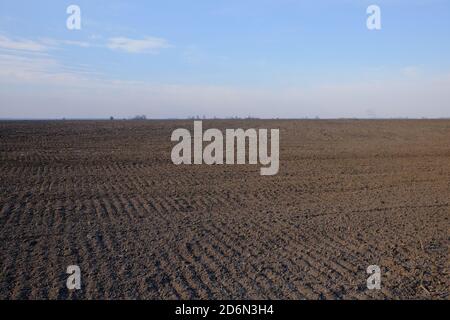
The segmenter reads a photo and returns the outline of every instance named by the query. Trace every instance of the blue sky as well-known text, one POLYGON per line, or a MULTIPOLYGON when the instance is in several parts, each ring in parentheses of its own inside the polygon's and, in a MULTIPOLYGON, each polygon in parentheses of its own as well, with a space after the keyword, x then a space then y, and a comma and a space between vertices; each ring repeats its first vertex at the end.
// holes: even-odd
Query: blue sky
POLYGON ((154 118, 185 117, 198 114, 207 116, 312 117, 450 117, 450 24, 450 0, 394 0, 388 1, 328 0, 308 1, 296 0, 122 1, 39 1, 3 0, 0 5, 0 118, 107 117, 127 117, 142 113, 154 118), (381 8, 382 30, 372 32, 366 28, 366 7, 375 3, 381 8), (66 7, 76 3, 81 9, 81 30, 67 30, 66 25, 66 7))

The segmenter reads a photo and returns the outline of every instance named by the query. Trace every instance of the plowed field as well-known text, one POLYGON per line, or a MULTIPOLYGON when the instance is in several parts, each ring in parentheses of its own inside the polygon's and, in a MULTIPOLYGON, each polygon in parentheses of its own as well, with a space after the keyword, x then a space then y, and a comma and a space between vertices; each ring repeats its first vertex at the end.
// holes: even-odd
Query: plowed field
POLYGON ((177 128, 193 129, 193 121, 46 121, 0 122, 0 299, 7 299, 266 299, 449 299, 448 258, 450 219, 450 120, 363 120, 315 121, 210 120, 203 123, 204 128, 280 128, 280 172, 274 176, 260 176, 260 165, 174 165, 170 159, 172 131, 177 128), (70 291, 66 288, 67 265, 80 265, 82 290, 70 291), (381 290, 368 290, 366 285, 368 265, 379 265, 381 269, 381 290))

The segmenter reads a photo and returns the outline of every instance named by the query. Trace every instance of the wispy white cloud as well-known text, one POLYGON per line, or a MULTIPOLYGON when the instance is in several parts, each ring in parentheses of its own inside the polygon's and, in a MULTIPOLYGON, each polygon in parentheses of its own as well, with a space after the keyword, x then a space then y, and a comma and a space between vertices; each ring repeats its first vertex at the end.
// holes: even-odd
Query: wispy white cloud
POLYGON ((161 38, 151 37, 147 37, 143 39, 134 39, 123 37, 117 37, 113 38, 110 38, 108 42, 107 47, 113 50, 118 50, 131 53, 147 53, 156 54, 162 49, 171 47, 167 40, 161 38))
POLYGON ((94 79, 93 75, 98 75, 84 66, 79 66, 75 64, 67 64, 62 62, 53 54, 54 50, 63 48, 65 46, 78 46, 85 47, 90 45, 88 43, 64 40, 59 40, 48 38, 42 38, 37 40, 21 39, 14 39, 0 34, 0 82, 7 84, 42 84, 47 86, 56 85, 75 85, 78 83, 86 81, 88 77, 94 79))
POLYGON ((92 44, 88 42, 83 41, 65 40, 60 40, 49 38, 41 38, 37 40, 24 39, 22 38, 17 39, 11 38, 0 34, 0 50, 11 50, 18 51, 24 53, 42 53, 50 51, 50 50, 59 49, 65 46, 77 46, 86 48, 92 46, 92 44))
POLYGON ((91 47, 92 45, 90 43, 82 41, 74 41, 66 40, 62 42, 63 44, 76 46, 83 47, 88 48, 86 47, 91 47))
POLYGON ((61 61, 58 59, 57 50, 62 49, 68 46, 76 46, 85 48, 94 47, 100 47, 121 50, 134 53, 149 52, 154 53, 158 50, 169 46, 166 40, 158 38, 146 38, 142 40, 134 40, 126 38, 111 38, 108 43, 99 43, 95 41, 88 41, 61 40, 50 38, 40 38, 36 40, 12 38, 4 35, 0 35, 0 82, 8 84, 20 84, 24 85, 35 84, 42 86, 78 86, 92 86, 97 87, 107 85, 115 84, 114 80, 101 80, 102 76, 91 68, 61 61))
POLYGON ((13 54, 6 52, 0 53, 0 83, 6 84, 27 85, 38 85, 50 88, 57 86, 76 86, 85 83, 89 81, 90 83, 99 77, 99 74, 91 71, 85 66, 72 65, 68 66, 49 56, 33 55, 25 55, 13 54))
POLYGON ((85 48, 93 46, 93 44, 89 42, 84 41, 66 40, 60 40, 49 38, 44 38, 40 39, 41 43, 51 48, 59 48, 63 46, 74 46, 83 47, 85 48))
POLYGON ((0 35, 0 49, 15 50, 27 51, 36 52, 43 52, 48 50, 49 48, 48 46, 44 44, 39 42, 26 39, 12 39, 2 35, 0 35))
POLYGON ((20 38, 16 39, 2 35, 0 35, 0 50, 12 50, 28 52, 46 52, 55 49, 60 49, 66 46, 76 46, 85 48, 94 47, 100 47, 131 53, 147 53, 156 54, 162 49, 172 47, 166 39, 155 37, 146 37, 142 39, 133 39, 125 37, 116 37, 110 38, 106 41, 99 41, 100 37, 99 36, 91 37, 90 41, 61 40, 50 38, 41 38, 37 40, 33 40, 20 38))

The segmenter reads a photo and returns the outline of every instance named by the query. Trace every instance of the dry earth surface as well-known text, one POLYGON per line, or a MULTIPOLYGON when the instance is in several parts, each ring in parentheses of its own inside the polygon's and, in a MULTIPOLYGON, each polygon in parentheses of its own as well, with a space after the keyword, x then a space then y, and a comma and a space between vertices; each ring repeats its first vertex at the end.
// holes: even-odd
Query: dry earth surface
POLYGON ((211 299, 396 299, 449 299, 448 266, 450 179, 450 120, 308 121, 213 120, 204 122, 204 128, 280 128, 280 173, 275 176, 259 176, 260 165, 174 166, 170 159, 172 130, 182 127, 192 129, 193 121, 44 121, 0 122, 0 299, 211 299), (66 267, 73 264, 80 265, 83 289, 71 292, 66 289, 66 267), (376 264, 382 269, 382 290, 367 290, 366 267, 376 264))

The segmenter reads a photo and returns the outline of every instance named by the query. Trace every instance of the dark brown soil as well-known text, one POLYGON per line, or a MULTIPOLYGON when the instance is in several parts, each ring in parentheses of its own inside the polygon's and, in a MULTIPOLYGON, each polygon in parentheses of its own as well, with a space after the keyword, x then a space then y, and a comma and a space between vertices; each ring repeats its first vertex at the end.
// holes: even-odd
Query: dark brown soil
POLYGON ((242 121, 206 121, 203 127, 232 128, 280 128, 280 173, 275 176, 259 176, 260 165, 209 166, 205 165, 178 166, 172 165, 170 135, 175 128, 185 127, 192 130, 193 121, 106 121, 0 122, 0 299, 7 299, 188 299, 395 299, 449 299, 448 271, 450 178, 450 121, 407 120, 401 121, 268 121, 248 120, 242 121), (81 266, 82 290, 71 292, 66 288, 66 267, 73 264, 81 266), (366 285, 368 265, 380 265, 382 272, 381 290, 368 290, 366 285))

